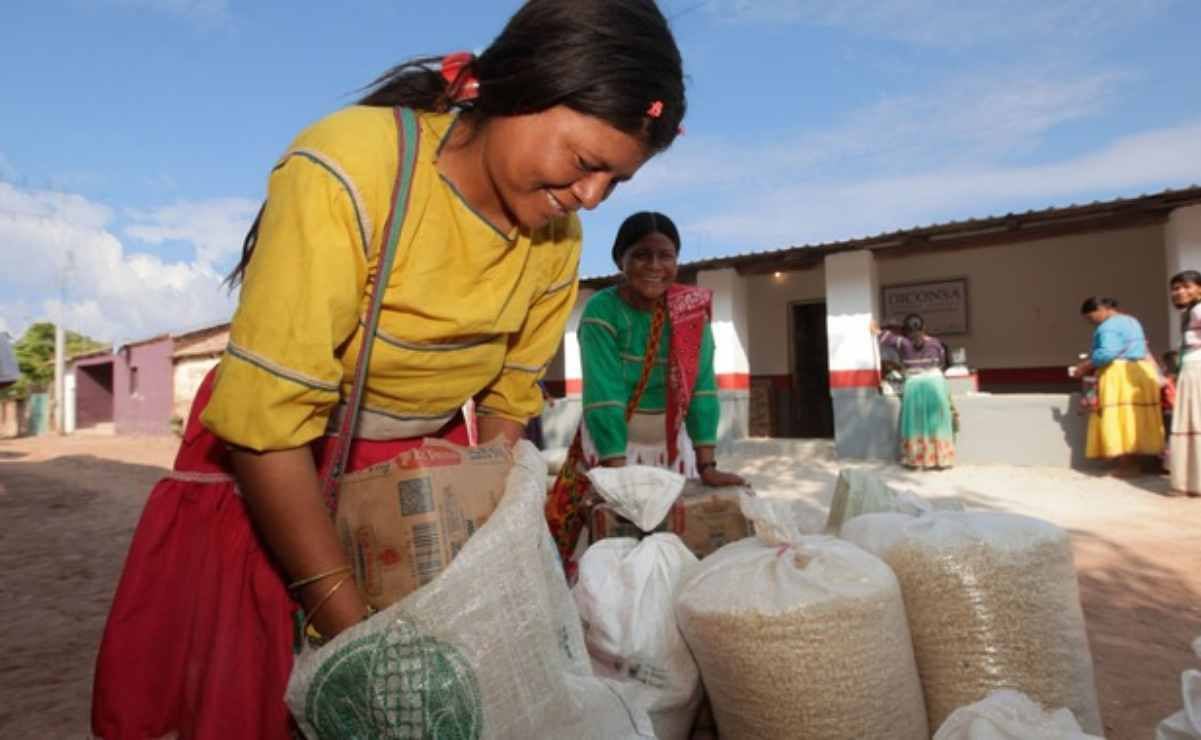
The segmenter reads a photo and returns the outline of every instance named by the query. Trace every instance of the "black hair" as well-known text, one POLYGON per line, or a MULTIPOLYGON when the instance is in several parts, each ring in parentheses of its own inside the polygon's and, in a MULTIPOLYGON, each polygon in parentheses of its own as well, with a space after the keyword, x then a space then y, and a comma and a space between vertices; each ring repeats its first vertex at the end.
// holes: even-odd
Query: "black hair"
POLYGON ((909 314, 902 320, 902 328, 905 334, 909 335, 919 332, 924 331, 924 321, 920 315, 916 314, 909 314))
POLYGON ((611 254, 616 265, 621 269, 623 256, 628 249, 646 236, 653 233, 659 233, 671 240, 675 247, 676 254, 679 254, 681 242, 677 228, 670 218, 662 213, 649 211, 642 211, 631 215, 625 219, 617 232, 611 254))
POLYGON ((1194 270, 1185 270, 1172 276, 1169 282, 1169 286, 1179 283, 1192 284, 1197 286, 1201 286, 1201 272, 1194 270))
POLYGON ((1093 296, 1084 300, 1081 307, 1081 314, 1089 314, 1101 308, 1118 309, 1119 305, 1118 301, 1112 298, 1099 296, 1093 296))
MULTIPOLYGON (((604 121, 616 129, 642 139, 651 155, 667 149, 677 137, 686 109, 682 59, 668 23, 654 0, 526 0, 493 42, 477 57, 473 57, 449 83, 441 74, 441 56, 417 57, 393 67, 367 86, 361 105, 444 112, 455 107, 482 123, 488 118, 536 113, 560 105, 604 121), (479 80, 478 97, 457 103, 451 93, 461 87, 467 75, 479 80)), ((226 281, 232 288, 241 280, 253 250, 259 218, 244 239, 242 259, 226 281)))

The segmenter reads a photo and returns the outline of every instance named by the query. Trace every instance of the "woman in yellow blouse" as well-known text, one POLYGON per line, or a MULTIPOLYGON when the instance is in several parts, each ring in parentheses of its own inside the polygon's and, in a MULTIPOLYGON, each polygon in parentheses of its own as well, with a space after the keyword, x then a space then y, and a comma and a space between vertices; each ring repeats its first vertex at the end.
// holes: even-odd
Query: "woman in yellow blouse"
POLYGON ((372 350, 350 469, 381 462, 433 434, 466 442, 461 406, 472 398, 479 412, 479 439, 516 439, 543 402, 537 385, 556 349, 575 298, 581 233, 575 210, 594 207, 676 137, 685 108, 681 61, 670 31, 654 0, 528 0, 481 56, 457 55, 402 64, 379 79, 361 104, 330 115, 299 135, 272 171, 266 200, 234 276, 244 281, 227 353, 196 399, 173 472, 153 490, 134 538, 101 646, 93 702, 93 733, 100 737, 288 738, 291 730, 283 696, 291 667, 295 611, 325 636, 336 635, 368 614, 320 492, 319 471, 352 382, 373 286, 384 279, 379 329, 372 350), (376 275, 379 254, 393 244, 396 262, 385 276, 376 275))

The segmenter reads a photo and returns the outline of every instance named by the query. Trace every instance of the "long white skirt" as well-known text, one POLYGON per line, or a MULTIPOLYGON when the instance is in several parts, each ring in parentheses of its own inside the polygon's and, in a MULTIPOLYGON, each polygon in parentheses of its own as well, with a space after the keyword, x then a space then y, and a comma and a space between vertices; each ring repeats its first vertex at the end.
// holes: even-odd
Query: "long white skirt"
POLYGON ((1187 355, 1177 379, 1177 394, 1173 414, 1170 441, 1170 463, 1171 487, 1175 490, 1196 495, 1201 494, 1201 350, 1187 355))
MULTIPOLYGON (((690 479, 698 479, 695 451, 685 425, 681 424, 677 440, 679 453, 675 463, 669 467, 666 440, 666 419, 664 413, 652 414, 636 412, 628 425, 627 447, 626 454, 627 464, 645 465, 672 470, 690 479)), ((591 468, 600 464, 598 452, 588 430, 587 424, 581 421, 581 441, 586 467, 591 468)))

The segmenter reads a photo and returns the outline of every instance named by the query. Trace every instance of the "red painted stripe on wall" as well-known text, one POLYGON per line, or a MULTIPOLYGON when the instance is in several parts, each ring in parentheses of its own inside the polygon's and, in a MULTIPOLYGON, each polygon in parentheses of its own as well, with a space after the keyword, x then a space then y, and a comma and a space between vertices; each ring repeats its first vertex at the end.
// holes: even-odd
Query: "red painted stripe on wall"
POLYGON ((721 373, 716 376, 717 385, 720 390, 749 390, 751 377, 748 373, 721 373))
POLYGON ((1078 385, 1080 381, 1070 378, 1067 374, 1066 365, 1063 366, 979 369, 978 373, 981 384, 1000 385, 1033 384, 1053 384, 1078 385))
MULTIPOLYGON (((544 380, 543 383, 550 395, 554 397, 562 397, 566 395, 582 395, 583 388, 582 379, 567 379, 565 380, 544 380)), ((744 373, 723 373, 716 376, 717 383, 719 390, 750 390, 751 375, 744 373)), ((790 376, 782 376, 786 379, 790 376)))
POLYGON ((861 369, 859 370, 832 370, 829 374, 829 388, 834 389, 861 388, 873 388, 879 386, 880 378, 878 370, 874 369, 861 369))

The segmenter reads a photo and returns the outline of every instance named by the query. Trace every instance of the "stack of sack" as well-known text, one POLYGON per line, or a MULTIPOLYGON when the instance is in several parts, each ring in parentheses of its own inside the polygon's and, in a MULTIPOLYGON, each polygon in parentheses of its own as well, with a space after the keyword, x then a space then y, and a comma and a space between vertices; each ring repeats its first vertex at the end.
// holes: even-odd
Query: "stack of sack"
POLYGON ((596 675, 622 682, 648 712, 658 738, 662 740, 688 740, 703 696, 698 669, 677 626, 674 611, 674 596, 680 581, 700 562, 675 533, 647 534, 659 527, 681 493, 686 479, 671 471, 645 466, 628 466, 619 468, 598 468, 588 473, 595 489, 613 511, 638 529, 639 537, 610 537, 594 542, 582 556, 573 593, 582 619, 587 649, 596 675))

